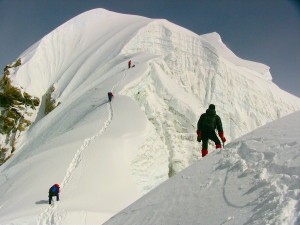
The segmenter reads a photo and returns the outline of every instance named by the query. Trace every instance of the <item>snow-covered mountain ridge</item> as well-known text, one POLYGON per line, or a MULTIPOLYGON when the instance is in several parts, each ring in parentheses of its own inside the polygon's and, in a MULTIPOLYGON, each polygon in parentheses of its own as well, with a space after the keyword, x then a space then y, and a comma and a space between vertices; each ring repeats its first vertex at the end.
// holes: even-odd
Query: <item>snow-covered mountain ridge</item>
MULTIPOLYGON (((95 9, 77 16, 56 29, 20 55, 22 65, 11 71, 10 78, 15 86, 32 95, 41 99, 41 104, 29 118, 32 122, 30 129, 22 133, 17 141, 15 155, 1 167, 0 193, 7 193, 0 196, 0 222, 5 224, 14 221, 18 224, 19 217, 23 224, 22 215, 35 220, 40 224, 51 224, 51 220, 58 224, 65 224, 80 215, 85 218, 101 218, 102 222, 167 179, 176 172, 180 171, 199 159, 199 145, 195 140, 196 121, 210 103, 214 103, 222 119, 227 139, 232 140, 266 123, 300 109, 300 99, 285 92, 272 83, 268 67, 259 63, 243 60, 234 55, 221 41, 217 33, 200 36, 165 20, 158 20, 137 16, 118 14, 102 9, 95 9), (48 187, 54 183, 60 183, 62 187, 62 200, 52 208, 43 205, 48 187), (48 115, 44 116, 45 98, 50 89, 51 97, 57 107, 48 115), (107 91, 112 91, 115 95, 112 104, 107 103, 107 91), (131 59, 135 67, 128 69, 127 62, 131 59)), ((5 136, 1 135, 1 144, 6 144, 5 136)))

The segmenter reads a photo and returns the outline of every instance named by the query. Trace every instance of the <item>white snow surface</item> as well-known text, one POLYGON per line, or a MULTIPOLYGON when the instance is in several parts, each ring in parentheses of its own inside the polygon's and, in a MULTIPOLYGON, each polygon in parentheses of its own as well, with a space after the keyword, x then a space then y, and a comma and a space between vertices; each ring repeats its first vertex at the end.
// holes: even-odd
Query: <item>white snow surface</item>
MULTIPOLYGON (((299 113, 284 119, 287 123, 268 124, 268 133, 258 132, 229 144, 220 152, 214 151, 214 145, 210 143, 208 156, 201 161, 199 144, 195 140, 195 131, 198 118, 212 102, 223 122, 225 135, 229 142, 263 125, 300 109, 300 99, 282 90, 273 83, 268 67, 262 64, 240 59, 223 44, 218 34, 214 33, 200 36, 165 20, 151 19, 139 16, 119 14, 102 9, 95 9, 77 16, 56 29, 20 55, 23 64, 16 69, 11 69, 13 83, 32 95, 42 99, 41 107, 29 118, 34 123, 27 131, 22 133, 16 143, 16 152, 0 169, 0 224, 36 224, 40 225, 53 224, 102 224, 117 213, 177 173, 175 177, 134 204, 130 210, 111 219, 108 223, 121 224, 269 224, 297 224, 299 216, 299 150, 299 113), (61 104, 46 117, 43 112, 45 95, 52 86, 56 89, 51 96, 61 104), (48 190, 55 182, 61 185, 60 201, 48 206, 48 190), (108 103, 107 94, 111 90, 115 95, 112 103, 108 103), (131 59, 135 67, 128 70, 127 62, 131 59), (152 196, 153 204, 147 205, 144 201, 152 196), (134 213, 140 203, 140 217, 134 213), (163 217, 156 209, 167 212, 163 217), (188 167, 183 173, 178 173, 188 167)), ((5 143, 5 138, 0 135, 0 144, 5 143)))
POLYGON ((266 125, 232 142, 220 151, 216 151, 179 173, 150 192, 106 222, 105 225, 137 225, 160 224, 177 225, 224 224, 228 225, 247 224, 255 225, 270 224, 287 225, 300 224, 300 130, 300 111, 266 125))

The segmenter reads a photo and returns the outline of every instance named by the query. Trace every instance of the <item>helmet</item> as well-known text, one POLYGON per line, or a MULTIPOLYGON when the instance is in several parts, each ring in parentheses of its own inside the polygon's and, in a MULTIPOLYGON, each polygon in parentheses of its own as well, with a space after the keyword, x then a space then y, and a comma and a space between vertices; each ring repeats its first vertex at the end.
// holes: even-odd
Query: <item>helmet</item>
POLYGON ((56 184, 53 186, 60 187, 59 184, 56 184))
POLYGON ((215 105, 214 104, 210 104, 209 107, 209 109, 211 109, 215 110, 215 105))

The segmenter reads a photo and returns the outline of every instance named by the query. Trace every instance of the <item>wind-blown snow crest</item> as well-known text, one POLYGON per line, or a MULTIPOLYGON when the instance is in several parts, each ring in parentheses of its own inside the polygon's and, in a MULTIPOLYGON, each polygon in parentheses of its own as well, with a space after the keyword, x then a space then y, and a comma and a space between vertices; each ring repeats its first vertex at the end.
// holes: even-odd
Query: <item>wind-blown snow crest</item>
MULTIPOLYGON (((32 116, 33 125, 26 132, 22 133, 16 144, 17 151, 0 169, 0 224, 34 224, 75 224, 100 224, 178 172, 184 169, 199 159, 199 145, 195 140, 196 123, 199 117, 211 103, 216 105, 217 112, 222 118, 226 137, 229 141, 249 132, 258 127, 300 109, 300 99, 281 90, 273 83, 268 75, 268 67, 261 64, 241 60, 222 44, 214 42, 220 37, 216 34, 200 36, 165 20, 156 20, 143 17, 115 13, 102 9, 95 9, 77 16, 51 32, 21 55, 22 64, 10 77, 15 85, 42 100, 42 104, 32 116), (47 191, 55 182, 62 185, 61 200, 51 208, 47 205, 47 191), (43 110, 46 93, 53 87, 52 98, 59 105, 45 117, 43 110), (107 102, 108 91, 113 91, 114 97, 110 107, 107 102), (126 63, 132 59, 133 68, 128 69, 126 63)), ((211 153, 214 147, 211 143, 209 149, 211 153)))
POLYGON ((203 38, 211 45, 215 48, 216 53, 219 55, 225 60, 232 63, 236 66, 240 67, 242 69, 247 70, 248 73, 265 79, 271 81, 272 77, 269 70, 270 68, 267 66, 263 64, 251 61, 245 60, 242 59, 238 57, 229 49, 227 47, 222 41, 220 35, 216 33, 209 33, 211 34, 207 34, 200 36, 203 38))
POLYGON ((136 16, 126 15, 115 13, 102 9, 96 9, 82 14, 72 19, 59 27, 44 37, 44 38, 22 54, 21 57, 24 64, 17 73, 13 76, 16 83, 24 88, 29 93, 36 96, 42 96, 52 84, 55 84, 57 96, 59 98, 67 97, 75 91, 80 90, 80 87, 86 87, 93 82, 98 75, 107 73, 115 67, 117 63, 113 62, 118 55, 120 50, 136 30, 148 23, 151 19, 136 16))

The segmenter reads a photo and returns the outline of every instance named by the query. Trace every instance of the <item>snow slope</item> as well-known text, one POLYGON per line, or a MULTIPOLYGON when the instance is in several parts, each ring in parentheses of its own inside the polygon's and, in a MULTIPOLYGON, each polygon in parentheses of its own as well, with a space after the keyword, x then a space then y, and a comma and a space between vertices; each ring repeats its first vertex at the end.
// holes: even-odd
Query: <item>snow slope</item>
MULTIPOLYGON (((199 144, 194 140, 197 120, 210 103, 214 103, 222 119, 227 139, 232 140, 262 125, 300 109, 300 99, 285 92, 272 83, 268 67, 259 63, 243 60, 234 55, 221 41, 219 35, 215 33, 199 36, 168 21, 115 13, 102 9, 95 9, 77 16, 56 29, 20 55, 23 64, 12 72, 11 78, 14 84, 30 94, 43 100, 37 111, 29 119, 34 123, 26 132, 22 133, 16 144, 16 152, 0 169, 0 224, 101 224, 115 214, 176 173, 187 167, 199 159, 199 144), (61 201, 55 203, 54 208, 47 205, 47 190, 55 183, 61 184, 61 201), (52 99, 61 104, 46 117, 43 112, 46 92, 53 87, 52 99), (107 100, 107 91, 111 91, 116 95, 110 105, 107 100), (127 63, 130 58, 136 67, 127 70, 127 63)), ((6 141, 0 136, 1 145, 6 141)))
POLYGON ((163 224, 174 225, 182 224, 186 225, 215 224, 225 225, 248 224, 254 225, 269 224, 287 225, 300 224, 300 117, 300 111, 266 125, 228 144, 225 149, 213 153, 176 175, 153 190, 106 222, 105 225, 112 225, 119 224, 126 225, 163 224))

